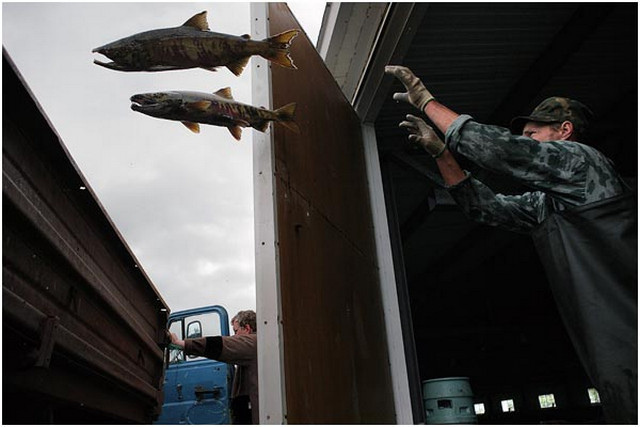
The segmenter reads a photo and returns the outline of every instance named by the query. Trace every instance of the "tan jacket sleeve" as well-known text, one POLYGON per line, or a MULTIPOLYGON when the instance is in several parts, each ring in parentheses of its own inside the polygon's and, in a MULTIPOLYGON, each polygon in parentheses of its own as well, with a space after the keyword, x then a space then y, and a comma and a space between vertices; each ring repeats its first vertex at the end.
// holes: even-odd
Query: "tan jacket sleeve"
POLYGON ((246 365, 255 361, 257 357, 257 334, 250 334, 248 335, 242 335, 226 336, 222 337, 222 350, 218 360, 239 365, 246 365))
POLYGON ((199 356, 203 356, 211 359, 220 360, 219 358, 222 347, 222 337, 217 336, 215 337, 207 337, 191 339, 186 339, 184 348, 185 354, 199 356))
POLYGON ((251 334, 249 335, 219 336, 190 339, 186 339, 184 351, 189 355, 202 356, 228 363, 240 365, 246 365, 256 360, 257 354, 257 335, 251 334))

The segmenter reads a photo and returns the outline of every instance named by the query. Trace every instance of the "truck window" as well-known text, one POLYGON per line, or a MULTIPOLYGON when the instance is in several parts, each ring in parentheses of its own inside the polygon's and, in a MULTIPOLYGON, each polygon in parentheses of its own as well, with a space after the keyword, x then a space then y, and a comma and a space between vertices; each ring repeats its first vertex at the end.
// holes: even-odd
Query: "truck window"
MULTIPOLYGON (((206 313, 198 314, 187 316, 181 319, 177 319, 170 323, 169 328, 170 332, 175 333, 179 338, 184 339, 212 336, 218 336, 222 334, 221 321, 220 314, 216 312, 208 312, 206 313)), ((171 349, 169 355, 169 364, 185 362, 185 356, 183 350, 171 349)), ((187 356, 186 361, 205 359, 203 357, 191 356, 187 356)))

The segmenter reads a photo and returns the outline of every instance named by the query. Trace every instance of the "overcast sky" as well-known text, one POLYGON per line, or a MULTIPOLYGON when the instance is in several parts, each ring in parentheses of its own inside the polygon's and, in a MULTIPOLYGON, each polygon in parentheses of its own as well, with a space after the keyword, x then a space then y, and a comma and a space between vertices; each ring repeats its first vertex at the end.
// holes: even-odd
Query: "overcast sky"
MULTIPOLYGON (((255 292, 252 167, 252 128, 244 129, 241 141, 236 142, 226 128, 202 125, 200 134, 193 133, 178 122, 156 119, 130 110, 129 97, 136 93, 172 90, 211 92, 230 85, 236 101, 251 104, 251 66, 237 78, 224 67, 215 72, 197 69, 156 73, 133 73, 113 71, 93 64, 93 59, 106 60, 100 55, 91 53, 92 49, 117 39, 147 30, 178 26, 197 13, 207 9, 211 31, 239 35, 251 32, 249 3, 2 3, 2 43, 61 137, 82 173, 142 266, 172 311, 220 303, 232 316, 239 310, 256 307, 255 292)), ((307 1, 288 3, 312 42, 316 43, 324 9, 325 2, 307 1)))

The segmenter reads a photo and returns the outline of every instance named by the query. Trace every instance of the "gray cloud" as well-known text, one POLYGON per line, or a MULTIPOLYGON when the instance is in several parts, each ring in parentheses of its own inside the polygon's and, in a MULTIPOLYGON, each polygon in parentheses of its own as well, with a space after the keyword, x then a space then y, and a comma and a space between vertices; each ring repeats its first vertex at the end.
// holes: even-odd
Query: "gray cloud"
MULTIPOLYGON (((248 66, 240 77, 233 76, 225 67, 218 71, 192 70, 161 73, 123 73, 105 69, 92 64, 94 58, 105 59, 90 51, 96 47, 134 33, 156 28, 178 26, 200 11, 207 10, 210 28, 214 31, 238 35, 250 33, 249 3, 3 3, 3 44, 60 135, 76 163, 148 275, 173 311, 207 305, 224 305, 232 316, 240 309, 255 308, 252 166, 252 131, 245 128, 241 142, 236 142, 225 128, 202 125, 200 134, 193 134, 180 123, 155 119, 131 111, 129 99, 132 94, 164 90, 188 90, 211 92, 230 85, 236 100, 251 105, 251 70, 248 66)), ((313 22, 310 38, 315 42, 324 4, 298 2, 292 5, 301 22, 313 22)))

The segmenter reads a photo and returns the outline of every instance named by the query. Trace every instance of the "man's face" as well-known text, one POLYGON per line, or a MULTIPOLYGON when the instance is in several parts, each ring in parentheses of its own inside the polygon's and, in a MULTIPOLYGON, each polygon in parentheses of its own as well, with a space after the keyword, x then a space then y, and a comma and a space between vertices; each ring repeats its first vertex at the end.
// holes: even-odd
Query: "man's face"
POLYGON ((251 333, 251 328, 248 324, 243 327, 241 327, 238 322, 239 321, 233 321, 232 323, 232 327, 235 335, 246 335, 251 333))
POLYGON ((555 124, 551 124, 535 122, 529 122, 523 127, 522 135, 529 137, 539 142, 562 140, 564 139, 562 134, 555 124))

